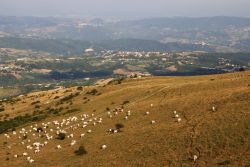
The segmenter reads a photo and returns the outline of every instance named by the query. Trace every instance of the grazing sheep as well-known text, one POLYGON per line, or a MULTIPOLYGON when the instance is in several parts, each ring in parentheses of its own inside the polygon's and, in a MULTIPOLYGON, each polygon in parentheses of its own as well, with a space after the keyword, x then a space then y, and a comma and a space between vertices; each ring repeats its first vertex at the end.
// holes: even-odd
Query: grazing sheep
POLYGON ((153 107, 153 104, 149 105, 152 107, 153 107))
POLYGON ((25 152, 21 155, 26 156, 29 154, 25 152))
POLYGON ((31 159, 30 158, 29 163, 33 163, 34 161, 35 160, 31 159))
POLYGON ((176 113, 175 118, 179 118, 179 115, 177 114, 176 113))
POLYGON ((152 119, 151 124, 155 124, 156 122, 157 121, 153 120, 152 119))
POLYGON ((90 133, 93 131, 89 129, 87 132, 90 133))
POLYGON ((6 138, 10 138, 10 137, 8 134, 4 134, 4 135, 6 138))
POLYGON ((33 148, 33 147, 29 145, 25 147, 27 148, 25 149, 29 149, 32 150, 33 148))
POLYGON ((181 118, 179 118, 178 117, 177 122, 181 122, 181 118))
POLYGON ((216 111, 216 107, 214 105, 212 108, 213 113, 214 112, 216 111))
POLYGON ((128 116, 125 116, 125 120, 129 119, 128 118, 128 116))
POLYGON ((72 140, 70 144, 71 146, 75 145, 76 141, 74 140, 72 140))
POLYGON ((102 150, 103 148, 103 150, 107 148, 107 146, 106 145, 102 145, 101 148, 102 150))
POLYGON ((82 138, 86 135, 84 133, 79 136, 82 138))
POLYGON ((177 111, 173 111, 173 112, 176 116, 177 112, 177 111))
POLYGON ((38 150, 37 148, 34 152, 35 154, 40 152, 39 148, 38 150))
POLYGON ((83 125, 82 128, 84 128, 88 125, 83 125))
POLYGON ((18 155, 16 154, 15 153, 14 158, 18 158, 18 155))
POLYGON ((195 155, 193 157, 194 162, 199 158, 197 157, 199 156, 195 155))
POLYGON ((148 115, 151 113, 147 112, 144 114, 148 115))
POLYGON ((31 158, 32 157, 29 157, 25 158, 29 161, 31 158))
POLYGON ((62 147, 59 145, 56 146, 57 149, 61 149, 62 147))

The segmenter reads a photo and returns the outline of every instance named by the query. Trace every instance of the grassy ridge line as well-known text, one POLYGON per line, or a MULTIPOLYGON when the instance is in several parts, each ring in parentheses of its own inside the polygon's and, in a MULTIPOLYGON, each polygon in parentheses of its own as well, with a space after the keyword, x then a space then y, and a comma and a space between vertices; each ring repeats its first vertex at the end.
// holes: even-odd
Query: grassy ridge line
MULTIPOLYGON (((145 97, 146 96, 141 97, 136 100, 135 100, 132 102, 124 105, 124 107, 129 107, 135 105, 135 103, 137 103, 141 101, 149 98, 155 95, 163 90, 167 88, 169 88, 169 86, 164 86, 166 87, 161 88, 157 91, 145 97)), ((100 113, 91 117, 88 118, 91 119, 95 117, 100 117, 105 115, 106 113, 105 111, 104 113, 100 113)), ((71 125, 73 126, 79 124, 77 123, 73 124, 71 125)), ((121 107, 119 106, 121 105, 114 107, 115 108, 121 107)), ((64 129, 66 130, 70 128, 70 127, 66 128, 64 129)), ((115 109, 111 110, 114 111, 114 110, 115 109)))

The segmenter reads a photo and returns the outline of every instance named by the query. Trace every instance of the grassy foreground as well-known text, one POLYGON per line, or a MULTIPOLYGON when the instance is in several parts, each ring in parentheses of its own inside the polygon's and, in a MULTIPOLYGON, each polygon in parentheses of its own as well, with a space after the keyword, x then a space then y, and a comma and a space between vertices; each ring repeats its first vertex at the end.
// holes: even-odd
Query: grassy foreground
POLYGON ((189 77, 154 77, 139 79, 131 79, 125 80, 118 84, 114 82, 104 86, 78 88, 76 87, 68 89, 32 93, 25 96, 16 98, 1 104, 5 110, 1 112, 1 126, 4 121, 10 121, 18 116, 34 117, 38 115, 46 115, 42 120, 32 120, 16 128, 17 135, 13 135, 11 131, 7 132, 9 138, 0 133, 0 162, 1 166, 89 166, 149 166, 221 166, 250 167, 250 72, 241 72, 229 74, 189 77), (75 116, 79 119, 60 128, 66 131, 66 135, 73 134, 73 138, 66 138, 59 141, 55 132, 58 126, 52 123, 41 133, 34 132, 30 126, 42 127, 42 123, 48 123, 56 120, 60 121, 75 116), (27 150, 26 146, 36 142, 46 142, 45 131, 55 137, 46 144, 36 155, 33 150, 27 150), (115 128, 117 124, 123 125, 120 132, 116 133, 106 132, 111 128, 115 128), (82 128, 83 122, 81 118, 84 113, 90 116, 84 120, 88 122, 87 127, 82 128), (26 151, 30 157, 35 160, 32 164, 28 163, 25 156, 21 156, 26 151), (76 155, 75 152, 80 146, 84 146, 84 154, 76 155), (23 138, 19 131, 23 128, 28 132, 27 137, 23 138), (180 123, 175 117, 174 110, 179 115, 180 123), (74 146, 69 146, 73 139, 77 142, 74 146), (98 123, 95 119, 102 118, 102 122, 98 123), (101 149, 101 145, 106 145, 107 149, 101 149), (61 145, 62 149, 56 149, 57 145, 61 145), (130 110, 131 115, 124 119, 130 110), (20 155, 16 159, 13 155, 20 155), (83 139, 79 136, 84 133, 83 139), (92 133, 86 133, 89 129, 92 133), (55 130, 50 133, 50 129, 55 130))

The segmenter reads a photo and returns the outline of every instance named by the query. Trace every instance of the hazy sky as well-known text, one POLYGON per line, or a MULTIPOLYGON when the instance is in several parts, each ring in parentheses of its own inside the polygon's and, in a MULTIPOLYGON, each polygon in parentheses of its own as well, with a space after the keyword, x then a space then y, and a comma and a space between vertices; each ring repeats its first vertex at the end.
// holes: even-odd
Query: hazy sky
POLYGON ((104 18, 107 17, 120 18, 118 17, 127 18, 135 18, 158 17, 187 16, 199 17, 204 16, 239 16, 250 17, 250 0, 0 0, 0 15, 4 15, 31 16, 36 16, 75 17, 75 16, 82 17, 100 17, 104 18))

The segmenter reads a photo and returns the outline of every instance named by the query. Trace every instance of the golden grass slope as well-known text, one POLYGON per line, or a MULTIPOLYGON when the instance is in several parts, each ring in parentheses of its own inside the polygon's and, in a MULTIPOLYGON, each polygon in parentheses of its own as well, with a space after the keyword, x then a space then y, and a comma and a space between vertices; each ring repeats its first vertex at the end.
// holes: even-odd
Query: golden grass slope
MULTIPOLYGON (((153 77, 142 79, 128 79, 117 85, 108 85, 104 87, 87 87, 80 95, 73 98, 71 104, 60 104, 65 108, 76 108, 81 111, 62 115, 51 116, 44 120, 37 123, 39 127, 43 123, 65 119, 74 116, 81 119, 80 115, 87 114, 91 117, 85 120, 93 119, 86 128, 82 128, 82 120, 74 122, 69 126, 61 127, 70 134, 74 134, 73 138, 62 140, 53 139, 48 141, 48 145, 44 146, 39 153, 35 154, 33 150, 27 150, 26 146, 38 141, 42 142, 46 141, 45 137, 40 138, 36 132, 29 133, 27 140, 17 139, 20 134, 14 135, 9 131, 10 138, 8 139, 1 133, 0 138, 0 166, 54 166, 58 167, 65 166, 122 166, 126 167, 137 166, 148 167, 157 166, 225 166, 246 167, 250 166, 250 72, 237 73, 218 75, 187 77, 153 77), (121 132, 113 134, 106 131, 110 128, 114 128, 116 123, 120 123, 124 125, 121 132), (34 159, 35 163, 29 164, 25 157, 14 158, 15 153, 20 155, 26 151, 30 157, 34 159), (78 149, 81 144, 86 148, 87 154, 80 156, 75 155, 74 151, 78 149), (115 113, 112 109, 119 107, 126 101, 130 102, 124 106, 124 111, 115 113), (101 94, 95 95, 85 94, 94 88, 101 94), (102 123, 93 124, 95 118, 103 118, 102 123), (182 121, 177 122, 177 118, 173 117, 176 110, 182 121), (107 108, 111 109, 112 118, 108 115, 107 108), (70 146, 71 140, 76 140, 76 145, 70 146), (131 113, 128 119, 124 119, 130 109, 131 113), (101 149, 101 145, 108 145, 106 150, 101 149), (62 145, 62 149, 56 149, 57 144, 62 145), (79 138, 81 133, 85 133, 85 137, 79 138), (93 133, 86 133, 90 128, 93 133), (70 126, 78 128, 73 131, 70 126), (211 111, 214 105, 216 111, 211 111), (196 162, 193 157, 197 156, 196 162), (144 114, 148 111, 150 115, 144 114), (154 120, 155 124, 150 123, 154 120), (31 136, 35 133, 36 137, 31 136), (25 144, 21 144, 22 140, 25 144)), ((3 114, 10 113, 10 117, 33 112, 34 107, 29 104, 40 99, 42 109, 48 107, 55 107, 60 98, 53 99, 57 96, 65 96, 71 92, 77 92, 77 88, 72 88, 67 91, 63 90, 33 93, 21 98, 21 100, 12 106, 16 110, 11 110, 10 104, 4 104, 7 109, 3 114)), ((29 130, 34 123, 16 129, 17 133, 22 128, 29 130)), ((50 125, 49 128, 56 129, 55 125, 50 125)))

